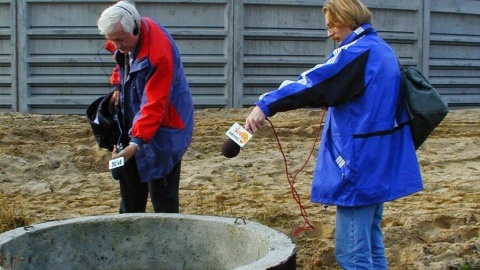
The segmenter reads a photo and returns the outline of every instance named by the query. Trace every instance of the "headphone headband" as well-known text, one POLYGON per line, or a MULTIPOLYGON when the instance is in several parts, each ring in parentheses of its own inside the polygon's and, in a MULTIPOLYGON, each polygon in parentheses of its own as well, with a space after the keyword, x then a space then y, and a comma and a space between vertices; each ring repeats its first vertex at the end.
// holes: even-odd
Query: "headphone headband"
POLYGON ((126 8, 119 5, 116 5, 116 7, 120 8, 128 12, 132 18, 134 22, 135 26, 133 30, 133 35, 135 35, 135 36, 139 34, 139 28, 137 22, 134 17, 132 12, 126 8))

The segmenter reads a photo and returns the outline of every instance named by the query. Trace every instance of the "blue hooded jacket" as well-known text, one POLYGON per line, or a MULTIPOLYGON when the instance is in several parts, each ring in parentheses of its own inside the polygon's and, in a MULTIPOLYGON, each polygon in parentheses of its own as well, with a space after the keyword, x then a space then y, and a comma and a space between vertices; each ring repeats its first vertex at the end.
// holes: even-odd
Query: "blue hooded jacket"
POLYGON ((325 62, 301 74, 297 81, 284 81, 277 90, 262 95, 257 104, 268 117, 278 112, 307 107, 329 107, 322 134, 311 191, 311 202, 344 206, 359 206, 380 203, 396 199, 419 191, 423 189, 422 179, 408 121, 408 117, 400 91, 400 82, 401 76, 396 55, 389 45, 379 37, 370 24, 364 24, 351 33, 329 56, 325 62))

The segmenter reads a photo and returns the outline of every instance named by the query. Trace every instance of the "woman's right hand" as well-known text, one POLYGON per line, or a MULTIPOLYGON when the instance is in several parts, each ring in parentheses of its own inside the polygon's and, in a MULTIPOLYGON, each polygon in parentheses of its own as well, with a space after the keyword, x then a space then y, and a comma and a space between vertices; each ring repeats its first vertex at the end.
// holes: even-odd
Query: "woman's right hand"
POLYGON ((261 111, 260 107, 256 106, 252 111, 248 117, 246 118, 245 125, 245 129, 252 133, 254 133, 262 129, 263 126, 265 122, 266 117, 262 110, 261 111))

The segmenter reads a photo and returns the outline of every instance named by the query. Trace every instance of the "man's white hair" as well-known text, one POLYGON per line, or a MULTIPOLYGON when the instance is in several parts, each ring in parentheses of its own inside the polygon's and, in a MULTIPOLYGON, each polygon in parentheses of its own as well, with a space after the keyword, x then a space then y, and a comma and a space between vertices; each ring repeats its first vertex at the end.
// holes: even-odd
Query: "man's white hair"
POLYGON ((127 3, 127 1, 120 1, 115 4, 111 6, 104 10, 98 20, 97 25, 101 35, 109 35, 112 31, 115 24, 119 22, 122 24, 123 29, 127 32, 133 33, 136 26, 140 30, 141 23, 141 19, 139 14, 137 10, 133 4, 127 3))

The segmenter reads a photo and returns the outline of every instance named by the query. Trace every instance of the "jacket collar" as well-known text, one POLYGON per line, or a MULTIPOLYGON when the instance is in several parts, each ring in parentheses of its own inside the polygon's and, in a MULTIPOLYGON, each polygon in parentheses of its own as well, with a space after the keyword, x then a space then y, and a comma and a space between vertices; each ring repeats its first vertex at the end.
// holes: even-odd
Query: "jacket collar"
POLYGON ((348 37, 344 39, 340 45, 341 46, 348 44, 367 34, 371 33, 375 33, 376 35, 376 31, 375 30, 370 23, 365 23, 367 24, 364 24, 355 29, 348 37))

